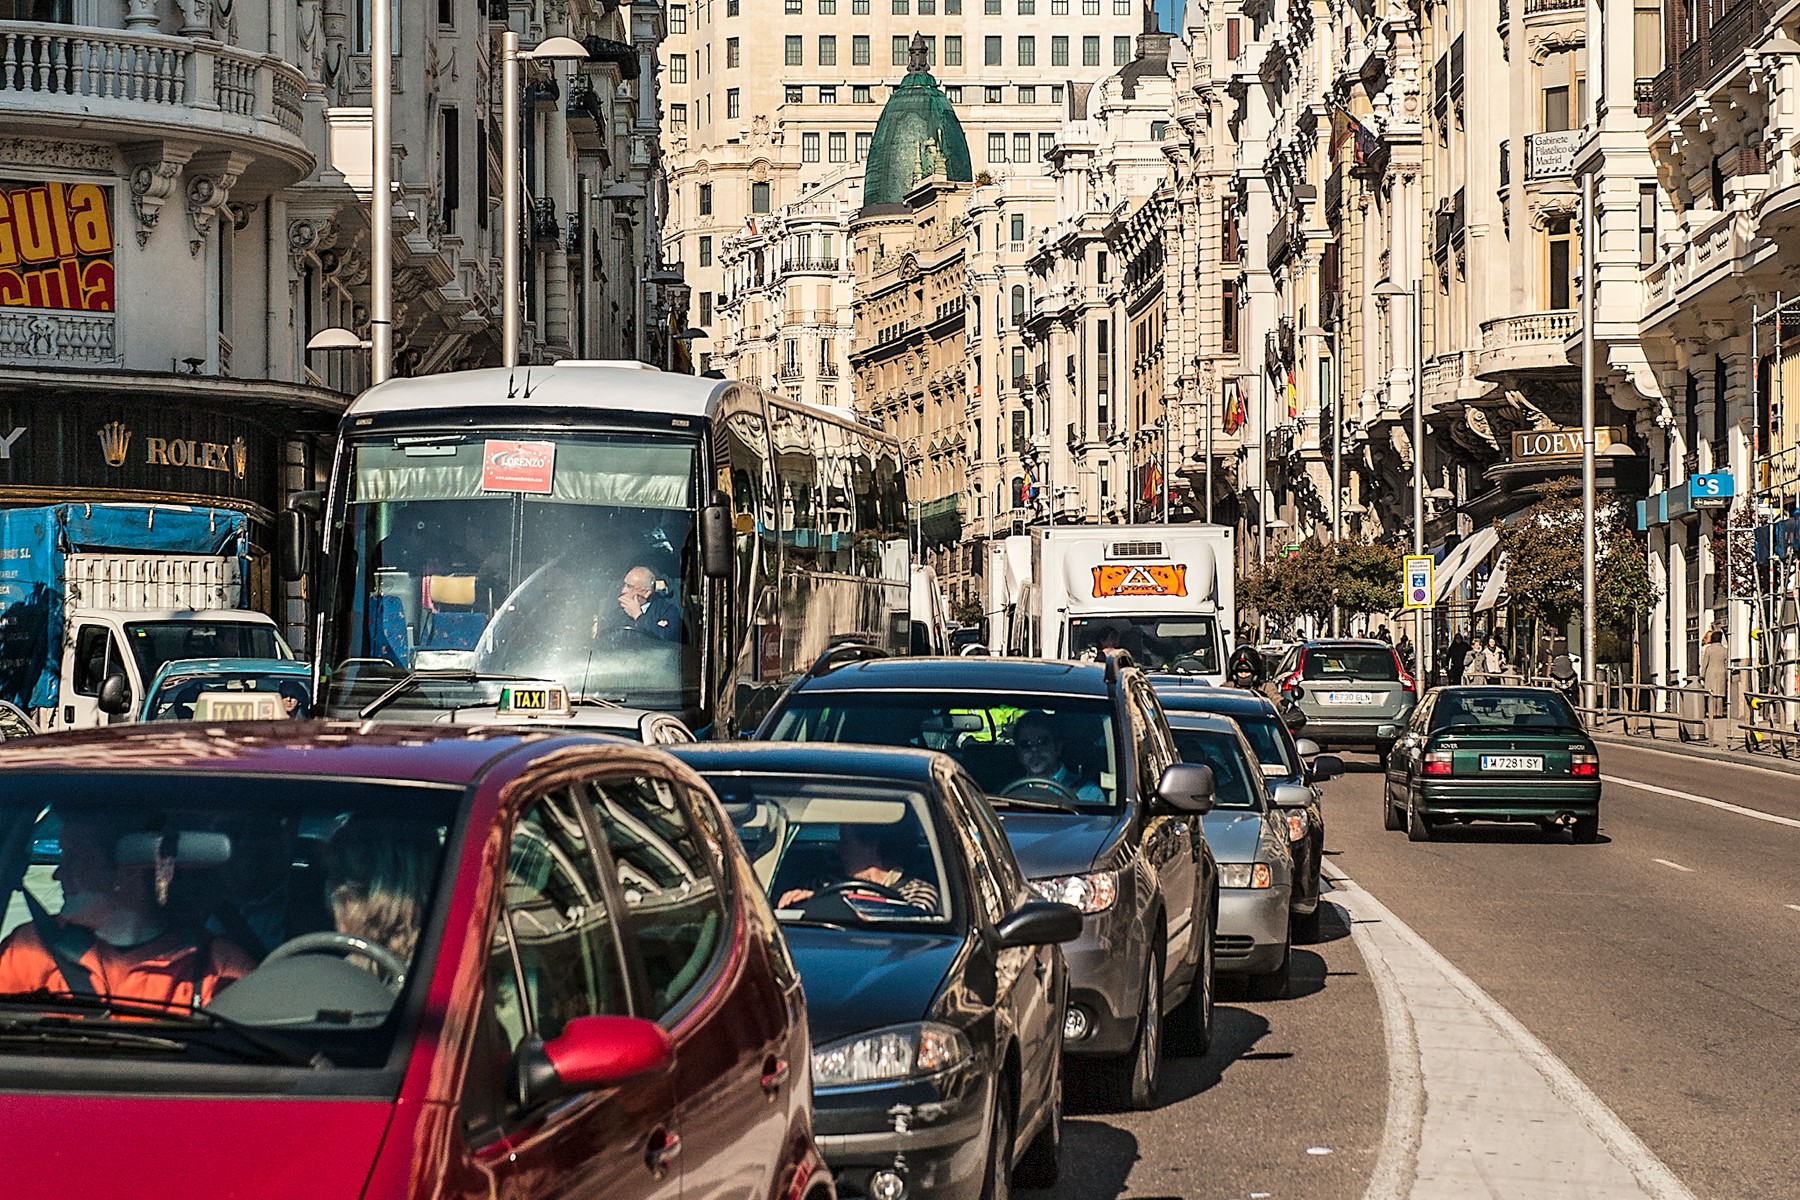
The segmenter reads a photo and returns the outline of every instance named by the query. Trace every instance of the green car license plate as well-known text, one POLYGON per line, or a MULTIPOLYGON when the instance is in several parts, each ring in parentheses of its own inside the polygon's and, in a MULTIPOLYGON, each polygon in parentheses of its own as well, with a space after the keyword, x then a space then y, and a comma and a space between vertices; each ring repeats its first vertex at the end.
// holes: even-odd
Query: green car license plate
POLYGON ((1480 756, 1480 769, 1484 771, 1543 771, 1545 759, 1541 756, 1515 755, 1491 755, 1485 754, 1480 756))

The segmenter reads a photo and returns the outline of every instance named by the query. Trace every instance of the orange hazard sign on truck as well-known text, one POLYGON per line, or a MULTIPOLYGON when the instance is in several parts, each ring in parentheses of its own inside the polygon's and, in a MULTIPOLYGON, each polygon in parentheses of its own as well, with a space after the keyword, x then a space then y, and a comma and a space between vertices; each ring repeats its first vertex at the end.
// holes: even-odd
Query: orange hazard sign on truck
POLYGON ((1098 598, 1110 597, 1163 596, 1184 597, 1188 594, 1185 583, 1186 566, 1173 564, 1100 565, 1093 568, 1093 597, 1098 598))

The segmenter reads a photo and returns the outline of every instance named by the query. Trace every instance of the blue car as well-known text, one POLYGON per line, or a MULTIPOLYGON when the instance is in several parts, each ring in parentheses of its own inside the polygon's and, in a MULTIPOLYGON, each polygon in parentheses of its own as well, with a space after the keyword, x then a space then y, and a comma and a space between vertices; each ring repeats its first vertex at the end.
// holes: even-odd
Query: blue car
POLYGON ((164 665, 151 682, 140 711, 140 721, 190 720, 198 715, 207 719, 262 719, 285 716, 298 719, 312 716, 311 669, 308 664, 292 660, 254 658, 176 659, 164 665), (272 711, 266 703, 258 707, 257 701, 264 696, 276 696, 282 702, 272 711), (239 701, 245 706, 242 711, 234 710, 239 701))

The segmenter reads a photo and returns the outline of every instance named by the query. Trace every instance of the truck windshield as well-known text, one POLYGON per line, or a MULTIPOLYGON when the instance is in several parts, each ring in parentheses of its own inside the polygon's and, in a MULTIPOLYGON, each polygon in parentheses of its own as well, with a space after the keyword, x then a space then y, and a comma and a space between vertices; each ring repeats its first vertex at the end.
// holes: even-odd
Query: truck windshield
POLYGON ((1211 615, 1186 615, 1178 616, 1102 616, 1070 618, 1068 643, 1075 658, 1094 659, 1109 648, 1123 648, 1137 665, 1152 671, 1207 675, 1218 674, 1221 669, 1221 653, 1217 623, 1211 615))
POLYGON ((167 662, 179 659, 257 658, 268 659, 293 659, 293 654, 273 625, 240 621, 212 621, 200 620, 131 622, 125 626, 126 638, 144 680, 152 680, 167 662))
MULTIPOLYGON (((450 669, 561 681, 574 697, 598 697, 652 709, 685 710, 698 704, 698 659, 686 650, 695 638, 694 506, 697 438, 627 432, 552 435, 485 431, 479 434, 388 436, 361 440, 350 449, 349 476, 338 484, 348 499, 334 550, 334 576, 322 653, 330 709, 359 708, 408 672, 450 669)), ((403 695, 383 714, 391 717, 493 702, 491 685, 436 682, 403 695)))

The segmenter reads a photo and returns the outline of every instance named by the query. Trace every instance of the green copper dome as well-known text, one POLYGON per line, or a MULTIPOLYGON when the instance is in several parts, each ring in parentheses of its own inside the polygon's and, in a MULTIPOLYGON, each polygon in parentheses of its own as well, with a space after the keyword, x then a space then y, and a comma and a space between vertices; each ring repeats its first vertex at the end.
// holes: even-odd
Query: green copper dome
POLYGON ((886 102, 873 135, 866 161, 863 191, 863 211, 886 205, 899 205, 920 180, 937 175, 956 182, 973 182, 970 154, 966 138, 952 105, 926 68, 924 38, 914 35, 908 73, 886 102))

